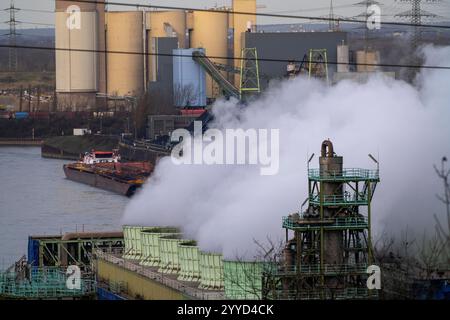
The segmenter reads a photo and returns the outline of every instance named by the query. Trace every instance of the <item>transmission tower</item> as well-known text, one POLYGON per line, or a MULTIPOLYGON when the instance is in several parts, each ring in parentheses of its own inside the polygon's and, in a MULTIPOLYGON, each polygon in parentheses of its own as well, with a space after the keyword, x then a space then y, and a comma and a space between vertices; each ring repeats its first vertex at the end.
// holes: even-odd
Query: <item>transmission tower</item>
MULTIPOLYGON (((366 10, 353 18, 360 20, 358 19, 364 18, 364 21, 368 22, 369 16, 368 10, 370 6, 375 5, 380 6, 381 8, 382 4, 380 2, 372 0, 363 0, 363 1, 353 4, 355 6, 364 7, 365 9, 366 10)), ((364 26, 365 31, 364 38, 364 50, 367 54, 368 49, 369 35, 369 28, 366 26, 364 26)))
MULTIPOLYGON (((406 3, 411 3, 411 10, 406 11, 395 15, 395 17, 402 18, 406 18, 410 19, 410 22, 414 29, 413 34, 411 38, 411 46, 414 53, 421 41, 421 29, 420 27, 422 23, 422 18, 436 18, 437 15, 421 9, 422 0, 398 0, 399 2, 406 3)), ((430 3, 436 3, 440 1, 436 0, 425 0, 425 2, 430 3)))
POLYGON ((9 71, 17 71, 18 59, 17 55, 16 40, 16 36, 18 35, 16 32, 16 26, 19 22, 16 19, 16 12, 20 10, 20 9, 14 7, 14 0, 11 0, 10 7, 3 10, 8 11, 9 11, 9 17, 10 15, 9 21, 5 22, 9 24, 9 33, 5 35, 9 36, 9 71))
POLYGON ((336 19, 333 8, 333 1, 331 0, 330 3, 329 21, 329 31, 334 32, 340 31, 339 30, 339 20, 336 19))
POLYGON ((328 83, 329 78, 328 77, 328 68, 327 49, 309 49, 308 70, 308 74, 309 78, 313 77, 323 79, 328 83))
POLYGON ((239 90, 241 99, 244 99, 243 95, 247 95, 256 94, 260 93, 259 65, 258 63, 257 48, 243 48, 241 52, 241 62, 240 85, 239 90))

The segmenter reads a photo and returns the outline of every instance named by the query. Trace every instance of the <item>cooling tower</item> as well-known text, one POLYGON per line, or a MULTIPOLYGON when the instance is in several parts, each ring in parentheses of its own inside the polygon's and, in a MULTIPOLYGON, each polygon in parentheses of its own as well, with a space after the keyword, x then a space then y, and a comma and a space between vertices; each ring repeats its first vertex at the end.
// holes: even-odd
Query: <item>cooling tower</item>
POLYGON ((106 42, 107 50, 107 93, 110 95, 115 95, 122 96, 127 95, 140 96, 144 91, 144 66, 143 43, 143 12, 139 11, 128 12, 107 12, 106 16, 107 32, 106 42))
POLYGON ((56 89, 58 96, 59 109, 76 110, 95 107, 95 95, 97 91, 104 89, 105 82, 104 71, 105 62, 104 55, 97 52, 104 43, 104 3, 83 3, 75 1, 55 1, 55 47, 57 48, 55 56, 56 62, 56 89))
MULTIPOLYGON (((208 57, 220 57, 210 59, 214 62, 224 64, 229 64, 226 58, 228 55, 228 14, 221 12, 211 12, 195 11, 190 13, 192 18, 192 28, 190 42, 190 48, 204 48, 205 52, 208 57)), ((213 81, 209 75, 206 77, 206 93, 207 97, 212 98, 218 97, 220 94, 218 86, 213 81)))
POLYGON ((169 227, 154 227, 152 228, 148 228, 141 230, 141 240, 142 254, 140 264, 147 266, 159 267, 161 258, 160 252, 159 239, 160 237, 173 235, 178 234, 179 230, 177 228, 169 227))

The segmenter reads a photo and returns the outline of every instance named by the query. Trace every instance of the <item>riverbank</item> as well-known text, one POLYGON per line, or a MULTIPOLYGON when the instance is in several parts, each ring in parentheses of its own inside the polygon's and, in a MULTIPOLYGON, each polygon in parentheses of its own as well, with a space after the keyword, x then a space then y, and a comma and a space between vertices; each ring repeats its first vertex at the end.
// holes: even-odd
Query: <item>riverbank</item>
POLYGON ((93 135, 85 135, 83 136, 61 136, 49 138, 44 140, 41 146, 41 155, 43 158, 47 158, 71 160, 78 160, 81 154, 91 151, 92 149, 96 150, 109 151, 118 148, 119 137, 115 136, 93 135))
POLYGON ((36 139, 28 138, 30 139, 24 138, 0 138, 0 146, 40 146, 44 140, 40 139, 36 139))

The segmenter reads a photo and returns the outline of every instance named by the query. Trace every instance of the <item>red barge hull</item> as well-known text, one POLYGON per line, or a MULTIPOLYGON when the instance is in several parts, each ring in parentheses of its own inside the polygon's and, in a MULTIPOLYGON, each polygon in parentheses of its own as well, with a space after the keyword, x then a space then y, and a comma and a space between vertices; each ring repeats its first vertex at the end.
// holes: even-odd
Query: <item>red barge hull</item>
POLYGON ((130 197, 142 186, 145 180, 144 180, 150 173, 150 169, 144 171, 140 171, 138 176, 134 173, 127 170, 122 170, 127 167, 123 164, 108 164, 104 163, 96 166, 79 166, 71 164, 64 165, 63 168, 67 179, 116 193, 130 197), (116 170, 118 166, 121 170, 116 170))

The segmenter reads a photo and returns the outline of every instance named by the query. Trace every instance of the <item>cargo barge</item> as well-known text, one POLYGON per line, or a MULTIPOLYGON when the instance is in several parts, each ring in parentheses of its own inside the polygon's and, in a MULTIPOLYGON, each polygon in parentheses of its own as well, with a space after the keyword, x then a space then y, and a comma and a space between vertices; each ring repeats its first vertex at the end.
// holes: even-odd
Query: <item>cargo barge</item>
POLYGON ((68 179, 127 196, 132 196, 145 182, 153 170, 153 166, 147 162, 120 162, 120 156, 114 152, 93 151, 84 155, 83 159, 75 163, 63 165, 64 173, 68 179))

